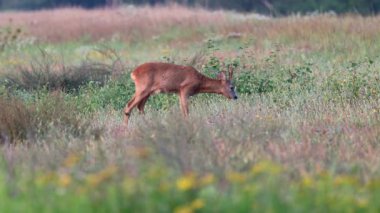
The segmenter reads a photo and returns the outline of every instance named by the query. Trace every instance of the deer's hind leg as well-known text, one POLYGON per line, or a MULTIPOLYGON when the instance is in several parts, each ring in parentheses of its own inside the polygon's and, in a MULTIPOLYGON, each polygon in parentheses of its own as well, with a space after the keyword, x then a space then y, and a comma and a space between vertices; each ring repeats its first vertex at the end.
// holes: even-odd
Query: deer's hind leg
POLYGON ((128 124, 128 122, 130 114, 130 109, 127 109, 131 106, 135 99, 136 95, 134 95, 128 102, 124 109, 124 122, 127 126, 128 124))
POLYGON ((135 96, 137 95, 134 95, 130 100, 129 102, 128 100, 127 106, 130 106, 133 102, 135 100, 135 96))
POLYGON ((143 99, 138 103, 137 107, 140 113, 140 114, 144 114, 144 108, 147 101, 150 96, 150 93, 148 96, 143 99))
POLYGON ((148 91, 144 91, 140 93, 135 93, 134 97, 129 101, 124 110, 124 121, 126 125, 128 125, 128 121, 131 114, 131 112, 136 105, 140 104, 143 100, 148 98, 150 94, 149 93, 148 91))

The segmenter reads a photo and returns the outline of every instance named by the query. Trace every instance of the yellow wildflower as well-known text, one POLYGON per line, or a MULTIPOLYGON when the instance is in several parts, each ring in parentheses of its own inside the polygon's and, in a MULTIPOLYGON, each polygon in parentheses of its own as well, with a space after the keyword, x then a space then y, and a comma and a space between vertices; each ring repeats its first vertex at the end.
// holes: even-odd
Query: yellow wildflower
POLYGON ((192 202, 190 206, 195 210, 203 208, 205 205, 204 201, 203 200, 198 198, 199 199, 196 199, 192 202))
POLYGON ((76 155, 74 154, 70 154, 65 160, 63 164, 65 167, 70 168, 76 165, 80 158, 76 155))
POLYGON ((252 167, 251 171, 253 175, 258 175, 263 173, 267 173, 273 175, 279 174, 281 171, 281 167, 269 161, 263 161, 256 164, 252 167))
POLYGON ((46 184, 50 183, 54 180, 56 176, 55 177, 55 173, 51 172, 48 172, 39 176, 35 179, 35 183, 39 186, 42 186, 46 184))
POLYGON ((122 186, 124 190, 128 193, 132 193, 131 194, 135 192, 136 190, 136 181, 132 178, 127 177, 127 178, 124 179, 122 186))
POLYGON ((233 183, 242 183, 242 182, 246 181, 247 178, 246 174, 242 173, 234 172, 228 172, 226 176, 227 180, 228 180, 233 183))
POLYGON ((361 197, 357 197, 359 198, 355 198, 357 199, 355 200, 358 207, 363 208, 367 207, 369 202, 368 199, 361 197))
POLYGON ((115 166, 110 166, 95 174, 88 175, 86 179, 88 184, 93 187, 95 187, 99 185, 102 182, 110 178, 113 174, 117 172, 117 167, 115 166))
POLYGON ((357 184, 357 180, 353 177, 346 175, 340 175, 336 177, 335 176, 334 183, 334 184, 338 186, 341 185, 355 185, 357 184))
POLYGON ((10 59, 7 61, 9 65, 13 66, 18 65, 22 65, 23 64, 21 60, 15 59, 10 59))
POLYGON ((210 174, 208 174, 204 176, 200 179, 200 185, 205 186, 205 185, 209 185, 215 182, 215 178, 214 175, 209 173, 210 174))
POLYGON ((378 188, 380 188, 380 179, 374 179, 370 180, 366 185, 366 189, 367 188, 371 190, 378 188))
POLYGON ((171 51, 169 48, 164 48, 166 49, 162 49, 161 53, 164 55, 169 55, 171 51))
POLYGON ((203 208, 205 205, 204 201, 203 200, 198 198, 193 201, 188 205, 178 206, 180 207, 175 208, 174 213, 191 213, 195 211, 196 210, 203 208))
POLYGON ((72 181, 72 179, 70 175, 65 173, 60 175, 59 176, 58 181, 58 185, 62 187, 66 187, 69 186, 72 181))
POLYGON ((180 206, 176 208, 175 207, 174 213, 192 213, 194 212, 192 207, 187 205, 183 206, 180 206))
POLYGON ((195 178, 193 174, 189 174, 180 178, 176 181, 176 185, 179 190, 182 191, 186 191, 191 189, 195 187, 196 183, 196 182, 195 178))
POLYGON ((302 179, 302 185, 306 187, 311 187, 313 183, 313 179, 308 175, 305 175, 302 179))
POLYGON ((100 52, 95 50, 92 50, 87 53, 87 58, 91 59, 92 60, 105 60, 106 58, 106 56, 100 52))

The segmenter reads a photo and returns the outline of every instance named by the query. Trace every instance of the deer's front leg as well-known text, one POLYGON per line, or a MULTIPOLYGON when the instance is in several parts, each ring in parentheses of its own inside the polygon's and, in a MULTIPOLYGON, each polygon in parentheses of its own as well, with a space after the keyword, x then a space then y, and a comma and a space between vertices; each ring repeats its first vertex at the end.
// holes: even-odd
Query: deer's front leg
POLYGON ((188 107, 188 94, 187 96, 186 92, 181 92, 180 95, 180 102, 181 110, 183 114, 184 117, 188 117, 189 112, 188 107))
POLYGON ((188 85, 184 87, 183 87, 180 92, 180 103, 182 112, 184 116, 184 117, 188 117, 189 113, 188 104, 188 98, 193 95, 195 90, 196 90, 197 86, 198 85, 188 85))

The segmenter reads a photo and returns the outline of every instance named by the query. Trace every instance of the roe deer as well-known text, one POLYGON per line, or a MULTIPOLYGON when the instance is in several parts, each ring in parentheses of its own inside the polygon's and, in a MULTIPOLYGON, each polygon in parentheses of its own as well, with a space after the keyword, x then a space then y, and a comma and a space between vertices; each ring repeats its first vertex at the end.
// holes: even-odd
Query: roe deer
POLYGON ((223 71, 219 73, 217 79, 213 79, 206 76, 197 71, 196 69, 190 66, 184 66, 167 63, 151 62, 153 63, 146 63, 139 66, 133 71, 131 73, 131 77, 135 84, 135 93, 124 109, 125 117, 125 124, 128 125, 128 120, 132 110, 136 105, 140 113, 144 113, 144 106, 150 95, 158 93, 179 93, 180 106, 183 114, 186 118, 188 115, 188 106, 187 101, 188 97, 200 93, 214 93, 223 95, 230 99, 238 99, 233 83, 232 85, 232 79, 233 73, 232 66, 229 67, 229 74, 228 79, 225 72, 223 71))

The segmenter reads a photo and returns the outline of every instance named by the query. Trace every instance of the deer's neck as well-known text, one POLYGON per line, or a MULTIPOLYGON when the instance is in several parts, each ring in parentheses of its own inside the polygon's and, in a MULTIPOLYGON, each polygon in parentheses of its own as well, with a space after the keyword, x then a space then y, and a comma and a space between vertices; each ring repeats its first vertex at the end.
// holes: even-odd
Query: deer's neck
POLYGON ((199 92, 202 93, 216 93, 220 94, 221 92, 221 87, 222 85, 221 80, 209 78, 205 76, 199 88, 199 92))

